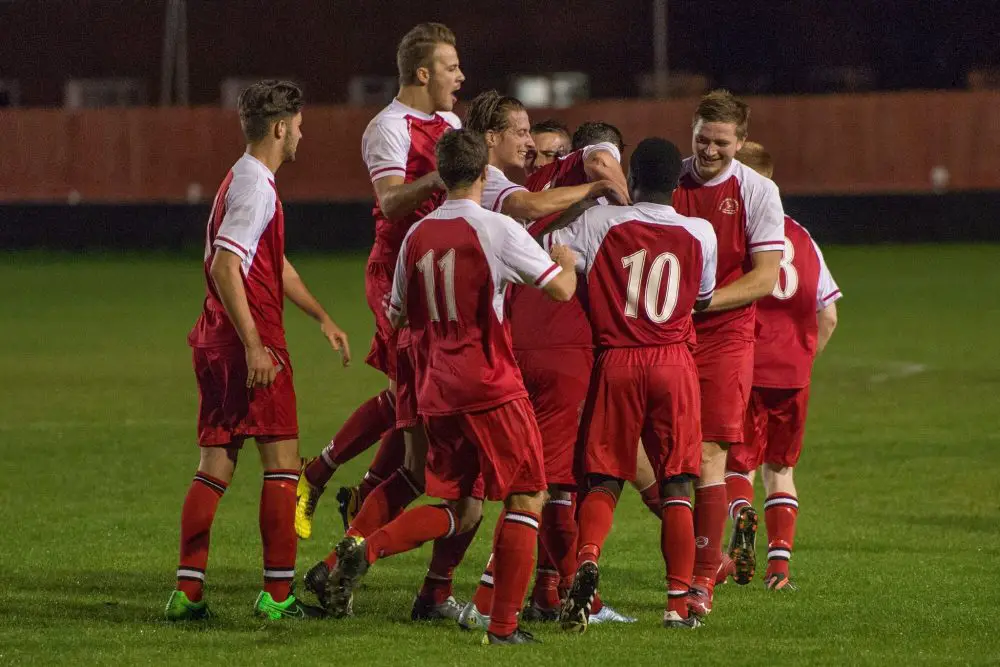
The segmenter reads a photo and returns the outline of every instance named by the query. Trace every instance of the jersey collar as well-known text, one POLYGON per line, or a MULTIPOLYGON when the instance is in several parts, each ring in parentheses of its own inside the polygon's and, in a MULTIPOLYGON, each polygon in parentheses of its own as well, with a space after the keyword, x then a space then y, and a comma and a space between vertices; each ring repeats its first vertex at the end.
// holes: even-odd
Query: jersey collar
POLYGON ((708 186, 714 186, 722 183, 732 176, 736 168, 737 160, 732 160, 729 166, 722 172, 709 180, 703 179, 699 174, 696 167, 696 156, 690 156, 690 173, 692 178, 701 185, 708 186))
POLYGON ((427 114, 411 107, 399 101, 398 98, 394 98, 392 104, 396 106, 402 112, 407 115, 413 116, 421 120, 432 120, 437 117, 437 114, 427 114))
POLYGON ((255 168, 259 169, 267 178, 267 179, 273 183, 274 179, 274 173, 261 161, 253 156, 249 153, 245 152, 241 159, 244 159, 255 168))

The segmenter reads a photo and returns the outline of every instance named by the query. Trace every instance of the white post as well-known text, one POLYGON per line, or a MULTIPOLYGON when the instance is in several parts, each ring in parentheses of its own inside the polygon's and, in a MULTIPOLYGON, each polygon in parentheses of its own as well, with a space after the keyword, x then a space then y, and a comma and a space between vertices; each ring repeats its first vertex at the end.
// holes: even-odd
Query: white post
POLYGON ((654 58, 654 89, 658 98, 664 98, 668 96, 669 88, 667 4, 667 0, 653 0, 653 36, 654 58))

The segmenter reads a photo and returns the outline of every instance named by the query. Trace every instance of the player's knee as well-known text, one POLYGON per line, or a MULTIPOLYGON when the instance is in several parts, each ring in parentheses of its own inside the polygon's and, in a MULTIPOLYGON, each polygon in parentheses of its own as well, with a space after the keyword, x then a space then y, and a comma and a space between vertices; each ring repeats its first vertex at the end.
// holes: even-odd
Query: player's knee
POLYGON ((301 458, 299 453, 297 440, 282 440, 278 441, 258 440, 258 447, 260 454, 263 470, 298 470, 301 465, 301 458))
POLYGON ((200 448, 200 457, 198 471, 204 473, 228 483, 232 480, 237 462, 240 449, 236 444, 231 446, 205 447, 200 448))
POLYGON ((464 533, 469 531, 476 527, 482 518, 483 505, 482 500, 471 498, 467 498, 456 503, 454 507, 457 515, 457 521, 456 534, 464 533))
POLYGON ((616 499, 620 498, 623 488, 623 480, 605 475, 589 475, 587 479, 587 491, 600 487, 613 495, 616 499))
POLYGON ((660 484, 660 494, 663 499, 670 497, 690 497, 691 493, 692 476, 686 474, 682 474, 662 480, 660 484))
POLYGON ((510 511, 514 511, 527 512, 535 514, 540 514, 545 501, 546 492, 543 490, 535 492, 523 493, 516 493, 509 495, 505 502, 505 508, 510 511))
POLYGON ((565 501, 571 501, 572 499, 573 491, 562 486, 553 484, 548 487, 548 495, 546 502, 550 500, 565 501))
POLYGON ((718 443, 704 443, 702 449, 701 476, 702 480, 717 480, 723 478, 725 471, 727 456, 726 449, 718 443))

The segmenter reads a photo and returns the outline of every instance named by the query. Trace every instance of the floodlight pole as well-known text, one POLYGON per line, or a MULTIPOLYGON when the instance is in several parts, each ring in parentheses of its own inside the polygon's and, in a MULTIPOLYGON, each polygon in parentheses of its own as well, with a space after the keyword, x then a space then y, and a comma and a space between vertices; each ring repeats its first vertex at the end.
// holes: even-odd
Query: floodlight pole
POLYGON ((654 89, 657 98, 664 98, 668 96, 669 90, 668 44, 668 0, 653 0, 653 36, 654 58, 654 89))
POLYGON ((186 6, 186 0, 167 0, 165 14, 161 71, 160 106, 169 106, 175 93, 177 104, 187 105, 189 100, 186 6), (176 89, 174 77, 176 73, 176 89))

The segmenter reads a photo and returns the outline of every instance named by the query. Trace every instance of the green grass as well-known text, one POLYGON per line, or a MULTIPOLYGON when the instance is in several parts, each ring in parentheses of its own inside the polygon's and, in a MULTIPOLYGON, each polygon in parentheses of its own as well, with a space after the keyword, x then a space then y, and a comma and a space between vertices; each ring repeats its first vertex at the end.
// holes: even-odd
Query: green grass
MULTIPOLYGON (((604 597, 641 621, 629 627, 596 627, 584 637, 567 637, 548 627, 538 629, 543 647, 492 651, 452 626, 415 626, 407 621, 412 596, 422 579, 429 548, 378 563, 357 598, 355 619, 269 626, 251 618, 250 608, 260 584, 260 551, 256 520, 260 473, 251 447, 220 509, 213 535, 208 594, 219 618, 201 627, 176 627, 159 620, 173 582, 180 505, 197 461, 194 426, 196 395, 185 336, 197 314, 203 288, 199 258, 39 255, 0 255, 0 473, 0 663, 144 663, 174 661, 238 664, 505 664, 983 664, 1000 662, 996 615, 1000 605, 1000 354, 1000 279, 998 246, 829 248, 826 255, 846 295, 840 306, 841 324, 826 355, 817 362, 806 451, 798 475, 802 509, 793 567, 801 592, 773 596, 754 586, 723 586, 708 625, 695 633, 667 632, 658 627, 665 596, 657 527, 632 491, 623 498, 602 566, 604 597)), ((302 257, 299 270, 351 337, 358 363, 344 371, 311 322, 291 311, 287 319, 299 401, 303 453, 315 454, 359 402, 382 388, 382 378, 361 363, 372 327, 362 294, 362 257, 302 257)), ((299 572, 304 572, 338 537, 339 519, 328 497, 319 510, 315 538, 300 547, 299 572)), ((457 577, 458 593, 469 596, 489 550, 487 528, 476 542, 457 577)), ((342 470, 335 481, 357 480, 366 460, 342 470)))

